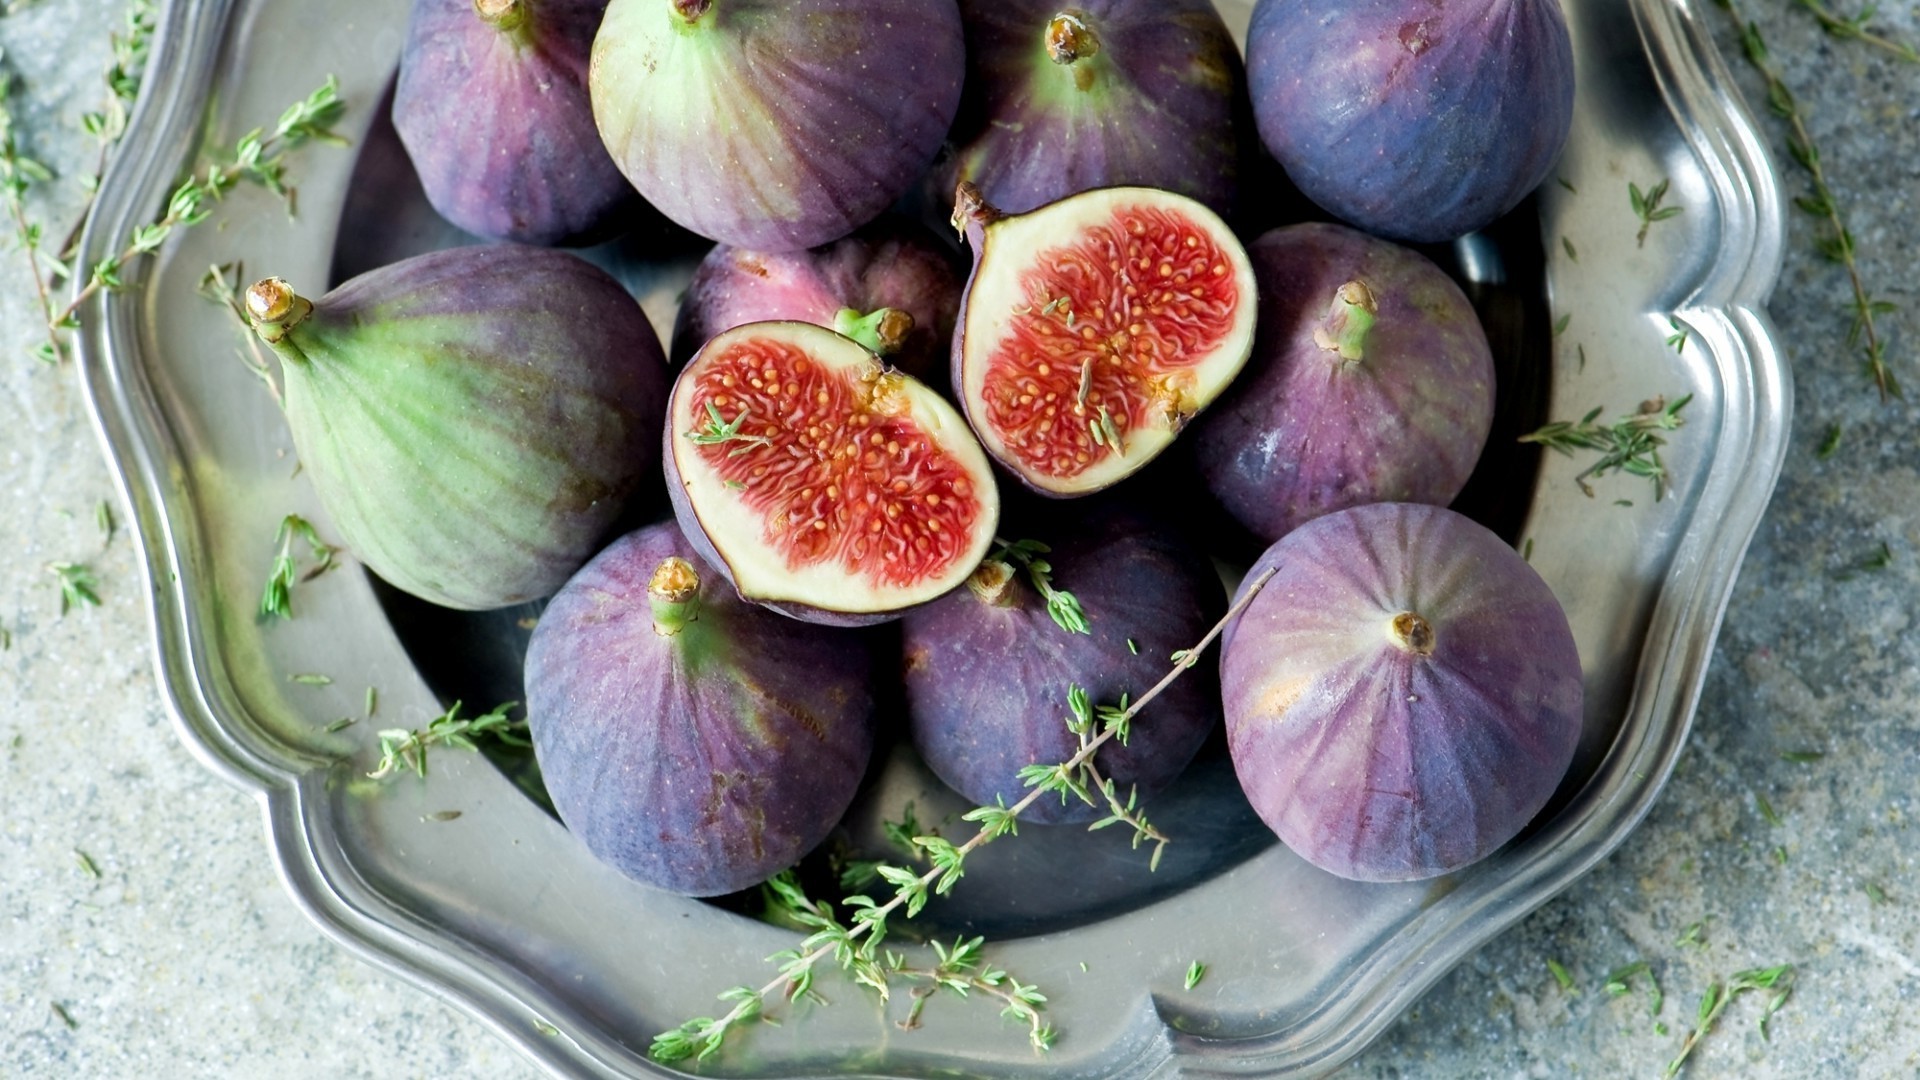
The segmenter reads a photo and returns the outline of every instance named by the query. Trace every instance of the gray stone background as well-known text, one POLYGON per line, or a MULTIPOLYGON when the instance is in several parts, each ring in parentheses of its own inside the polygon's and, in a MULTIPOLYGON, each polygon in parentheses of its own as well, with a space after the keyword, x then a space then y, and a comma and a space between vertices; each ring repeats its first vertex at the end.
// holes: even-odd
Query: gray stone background
MULTIPOLYGON (((1794 991, 1761 1037, 1762 994, 1736 999, 1688 1066, 1691 1076, 1882 1077, 1920 1074, 1920 885, 1913 787, 1920 776, 1920 638, 1909 629, 1920 572, 1920 487, 1911 402, 1880 403, 1847 344, 1850 293, 1843 272, 1815 253, 1816 224, 1796 214, 1772 312, 1795 372, 1794 436, 1784 473, 1734 593, 1690 742, 1650 818, 1594 872, 1465 962, 1345 1071, 1355 1077, 1658 1075, 1676 1051, 1707 985, 1738 970, 1792 962, 1794 991), (1635 959, 1649 962, 1667 998, 1660 1016, 1650 1016, 1644 979, 1624 998, 1603 991, 1606 973, 1635 959), (1833 424, 1843 437, 1829 458, 1815 452, 1833 424), (1809 748, 1826 756, 1799 763, 1780 754, 1809 748)), ((116 499, 72 371, 32 360, 39 325, 23 255, 0 251, 0 622, 8 640, 0 668, 0 1076, 518 1077, 534 1070, 471 1020, 351 957, 321 937, 285 896, 268 857, 257 803, 210 776, 176 740, 161 706, 130 535, 101 532, 95 508, 116 499), (91 566, 101 604, 62 614, 52 561, 91 566)), ((1862 275, 1897 310, 1880 319, 1894 365, 1920 396, 1914 261, 1920 245, 1920 67, 1860 41, 1835 40, 1792 0, 1740 0, 1799 99, 1857 240, 1862 275)), ((59 233, 79 214, 93 144, 77 131, 80 113, 98 107, 118 5, 87 0, 10 3, 0 25, 21 149, 67 178, 35 189, 29 209, 59 233)), ((1748 99, 1764 100, 1730 19, 1705 8, 1748 99)), ((1920 42, 1916 6, 1903 0, 1882 5, 1871 26, 1902 42, 1920 42)), ((1806 177, 1781 155, 1788 193, 1804 193, 1806 177)), ((1786 128, 1763 114, 1761 126, 1778 154, 1786 128)))

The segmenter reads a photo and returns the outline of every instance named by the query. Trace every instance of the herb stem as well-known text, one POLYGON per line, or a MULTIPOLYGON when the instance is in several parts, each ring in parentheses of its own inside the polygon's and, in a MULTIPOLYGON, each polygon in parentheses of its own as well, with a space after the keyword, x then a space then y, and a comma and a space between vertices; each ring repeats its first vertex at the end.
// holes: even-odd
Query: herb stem
POLYGON ((1867 23, 1876 11, 1871 6, 1860 15, 1850 19, 1840 17, 1818 0, 1799 0, 1801 6, 1811 13, 1829 35, 1842 39, 1853 39, 1888 52, 1909 63, 1920 64, 1920 51, 1911 45, 1893 40, 1865 29, 1867 23))

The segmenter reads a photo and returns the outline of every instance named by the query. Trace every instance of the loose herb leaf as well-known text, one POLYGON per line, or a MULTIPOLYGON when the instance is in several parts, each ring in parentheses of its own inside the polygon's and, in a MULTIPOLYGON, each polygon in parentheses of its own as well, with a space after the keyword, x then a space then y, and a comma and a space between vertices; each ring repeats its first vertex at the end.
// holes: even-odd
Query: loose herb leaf
POLYGON ((1683 211, 1682 207, 1661 205, 1669 189, 1669 178, 1662 178, 1658 183, 1643 193, 1636 183, 1629 182, 1630 204, 1641 225, 1636 237, 1636 246, 1643 247, 1649 231, 1654 223, 1674 217, 1683 211))
POLYGON ((79 1026, 77 1022, 67 1009, 59 1001, 50 1001, 50 1005, 52 1013, 70 1030, 76 1030, 79 1026))
POLYGON ((1184 981, 1185 989, 1191 991, 1200 983, 1207 973, 1207 966, 1199 961, 1194 961, 1187 970, 1184 981))
POLYGON ((313 580, 335 567, 336 548, 322 541, 316 529, 299 514, 289 514, 282 519, 276 534, 277 553, 259 607, 259 617, 291 619, 293 615, 291 596, 296 584, 313 580), (303 572, 293 551, 296 539, 304 541, 307 547, 309 567, 303 572))
POLYGON ((58 578, 61 595, 59 613, 63 617, 74 607, 84 605, 98 607, 101 602, 96 590, 96 583, 90 568, 86 564, 69 562, 55 562, 47 564, 47 570, 58 578))
POLYGON ((1797 750, 1793 751, 1782 751, 1779 755, 1780 759, 1792 763, 1810 763, 1821 760, 1826 756, 1824 751, 1816 750, 1797 750))
POLYGON ((1546 965, 1563 992, 1574 994, 1578 992, 1574 979, 1568 970, 1556 958, 1548 957, 1546 961, 1546 965))
POLYGON ((1589 498, 1596 494, 1587 480, 1618 471, 1652 481, 1657 501, 1665 497, 1670 480, 1659 450, 1666 442, 1659 432, 1674 431, 1683 425, 1680 413, 1692 398, 1690 393, 1669 402, 1662 397, 1643 402, 1637 411, 1606 424, 1595 423, 1603 408, 1594 408, 1579 421, 1550 423, 1529 434, 1521 436, 1520 442, 1542 445, 1572 458, 1576 450, 1598 451, 1600 459, 1576 476, 1575 482, 1589 498))
POLYGON ((94 861, 85 851, 75 848, 73 852, 76 862, 83 873, 87 876, 96 880, 101 879, 103 875, 94 861))
POLYGON ((1843 432, 1842 425, 1836 422, 1830 424, 1827 430, 1815 452, 1818 459, 1823 460, 1830 458, 1837 450, 1841 443, 1843 432))

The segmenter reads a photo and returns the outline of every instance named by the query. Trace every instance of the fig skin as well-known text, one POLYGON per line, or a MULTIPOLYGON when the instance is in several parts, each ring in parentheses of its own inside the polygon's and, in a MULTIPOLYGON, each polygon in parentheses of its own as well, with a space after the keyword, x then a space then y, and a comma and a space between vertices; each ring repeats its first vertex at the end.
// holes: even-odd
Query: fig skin
POLYGON ((1570 765, 1582 727, 1583 685, 1579 656, 1566 616, 1545 581, 1496 535, 1461 515, 1437 506, 1382 503, 1343 510, 1314 520, 1271 546, 1248 573, 1249 582, 1274 566, 1279 569, 1223 636, 1221 675, 1229 750, 1243 789, 1256 811, 1290 849, 1315 866, 1342 877, 1366 881, 1414 881, 1460 870, 1511 840, 1543 808, 1570 765))
POLYGON ((1464 293, 1441 269, 1419 253, 1336 224, 1309 223, 1272 230, 1247 247, 1259 283, 1260 313, 1254 354, 1235 384, 1194 424, 1193 449, 1207 487, 1232 517, 1267 544, 1321 514, 1371 502, 1450 503, 1466 484, 1491 431, 1495 395, 1493 358, 1484 330, 1464 293), (1349 313, 1339 291, 1357 281, 1375 311, 1349 313), (1344 333, 1348 346, 1343 353, 1334 337, 1344 333))
POLYGON ((587 243, 610 236, 641 202, 613 162, 595 128, 586 86, 589 52, 608 0, 489 0, 500 13, 491 18, 481 15, 474 0, 414 0, 392 105, 393 123, 433 207, 452 224, 479 237, 542 245, 587 243))
POLYGON ((798 320, 836 330, 836 316, 847 309, 865 316, 887 308, 906 313, 912 324, 889 352, 879 349, 887 363, 924 382, 942 381, 960 300, 961 277, 946 250, 923 228, 907 219, 884 218, 837 242, 801 252, 766 254, 720 244, 697 266, 676 319, 669 355, 674 367, 681 367, 713 336, 732 327, 759 321, 798 320))
MULTIPOLYGON (((755 885, 793 863, 823 840, 847 809, 863 777, 874 740, 870 644, 857 633, 810 628, 736 599, 669 521, 631 533, 612 544, 570 580, 545 609, 527 647, 525 675, 530 731, 547 791, 564 824, 596 857, 651 887, 691 896, 719 895, 755 885), (668 637, 659 632, 649 581, 669 557, 684 558, 698 579, 693 616, 668 637)), ((669 623, 686 612, 670 603, 669 623)))
MULTIPOLYGON (((903 667, 910 734, 924 761, 947 785, 978 805, 1013 804, 1029 792, 1018 775, 1024 766, 1065 763, 1079 750, 1078 738, 1067 729, 1069 686, 1080 685, 1096 705, 1117 705, 1124 693, 1136 699, 1168 673, 1171 654, 1200 640, 1226 610, 1225 591, 1209 559, 1176 533, 1144 516, 1109 505, 1067 518, 1057 513, 1042 518, 1035 531, 1014 534, 1048 542, 1053 588, 1073 593, 1086 613, 1088 634, 1070 633, 1056 623, 1025 572, 1015 567, 996 602, 985 598, 972 584, 907 615, 902 622, 903 667)), ((1128 743, 1111 740, 1095 753, 1095 764, 1124 801, 1135 784, 1142 799, 1169 786, 1195 755, 1220 717, 1217 677, 1209 666, 1194 666, 1134 719, 1128 743)), ((1044 824, 1089 822, 1109 813, 1106 806, 1048 795, 1022 813, 1021 820, 1044 824)), ((998 582, 990 555, 984 580, 998 582)))
POLYGON ((910 189, 935 157, 957 110, 965 69, 962 29, 954 0, 612 0, 594 44, 589 79, 595 121, 613 158, 638 191, 668 218, 702 236, 752 250, 778 252, 811 248, 840 238, 873 219, 910 189))
POLYGON ((442 249, 356 276, 310 304, 271 278, 247 295, 255 328, 280 356, 286 418, 302 465, 346 546, 371 570, 404 592, 446 607, 479 611, 548 596, 599 549, 633 495, 658 475, 658 435, 664 415, 669 376, 657 336, 636 302, 608 274, 565 252, 514 244, 442 249), (293 308, 284 320, 272 318, 275 294, 293 308))
POLYGON ((1016 214, 1091 188, 1128 185, 1164 188, 1195 198, 1225 218, 1233 212, 1238 184, 1246 85, 1239 50, 1211 0, 961 0, 961 14, 966 30, 968 77, 951 139, 954 157, 935 172, 943 198, 961 179, 976 183, 990 203, 1016 214))
POLYGON ((1570 37, 1558 0, 1475 0, 1439 5, 1413 0, 1259 0, 1252 15, 1247 47, 1248 77, 1259 137, 1303 193, 1328 212, 1372 234, 1399 241, 1444 242, 1477 230, 1513 208, 1544 179, 1562 152, 1571 124, 1575 80, 1570 37))

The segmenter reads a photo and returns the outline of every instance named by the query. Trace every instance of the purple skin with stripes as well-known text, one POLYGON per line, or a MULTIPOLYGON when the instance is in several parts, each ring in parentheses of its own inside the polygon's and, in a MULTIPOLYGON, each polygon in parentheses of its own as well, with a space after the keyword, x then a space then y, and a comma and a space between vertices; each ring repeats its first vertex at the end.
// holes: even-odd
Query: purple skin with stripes
POLYGON ((864 315, 890 307, 912 317, 912 329, 893 352, 885 356, 887 363, 932 386, 946 382, 950 344, 960 300, 961 280, 952 261, 925 228, 905 219, 882 218, 841 241, 800 252, 762 253, 721 244, 706 256, 694 272, 675 324, 669 356, 675 368, 683 366, 712 336, 733 327, 759 321, 798 320, 834 329, 836 313, 849 308, 864 315))
POLYGON ((606 151, 593 122, 586 85, 589 50, 608 0, 482 0, 493 15, 482 15, 475 0, 414 0, 393 101, 393 121, 432 205, 449 222, 480 237, 540 244, 591 242, 611 234, 640 201, 606 151))
POLYGON ((823 840, 847 809, 863 777, 874 740, 870 645, 859 633, 808 626, 739 600, 721 577, 702 564, 671 521, 625 535, 583 568, 548 604, 530 640, 525 667, 528 718, 544 784, 564 824, 596 857, 646 885, 687 896, 719 895, 755 885, 793 863, 823 840), (692 611, 671 604, 667 620, 678 632, 663 636, 648 580, 671 555, 687 560, 699 579, 692 611))
POLYGON ((1247 41, 1248 78, 1259 137, 1302 192, 1332 214, 1375 235, 1403 241, 1446 242, 1482 227, 1511 209, 1546 177, 1561 153, 1571 125, 1575 79, 1570 37, 1558 0, 1258 0, 1247 41))
POLYGON ((1009 213, 1021 213, 1089 188, 1126 185, 1160 187, 1195 198, 1226 217, 1234 209, 1246 91, 1239 51, 1211 0, 962 0, 970 72, 953 136, 957 153, 936 175, 936 205, 950 200, 958 180, 971 180, 981 188, 990 203, 1009 213))
POLYGON ((755 251, 792 251, 829 243, 873 219, 910 189, 934 159, 957 110, 965 68, 961 24, 955 0, 612 0, 594 44, 589 81, 596 123, 615 161, 642 195, 670 219, 702 236, 755 251))
POLYGON ((606 273, 568 253, 516 244, 437 250, 360 275, 314 301, 312 311, 272 346, 281 358, 287 420, 303 468, 347 548, 370 569, 405 592, 447 607, 485 610, 549 595, 598 550, 634 492, 657 481, 669 378, 659 340, 636 302, 606 273))
POLYGON ((1221 672, 1228 744, 1242 787, 1258 814, 1293 852, 1331 874, 1363 881, 1409 881, 1450 873, 1477 861, 1514 837, 1545 806, 1570 764, 1582 726, 1583 675, 1567 618, 1545 581, 1493 533, 1451 510, 1415 504, 1374 504, 1321 517, 1273 545, 1249 571, 1249 581, 1274 566, 1278 571, 1224 635, 1221 672))
POLYGON ((1259 282, 1260 308, 1256 345, 1246 370, 1194 427, 1195 456, 1210 492, 1248 530, 1268 544, 1323 513, 1372 502, 1399 501, 1445 505, 1458 495, 1472 472, 1491 429, 1495 395, 1492 355, 1479 319, 1459 287, 1431 261, 1413 251, 1339 225, 1316 223, 1282 227, 1264 235, 1247 248, 1259 282), (1351 312, 1339 291, 1350 282, 1363 282, 1376 311, 1351 312))
MULTIPOLYGON (((1079 738, 1067 729, 1069 686, 1080 685, 1095 705, 1117 705, 1123 694, 1137 698, 1166 674, 1169 655, 1198 641, 1226 610, 1224 591, 1208 557, 1139 515, 1114 511, 1088 512, 1080 505, 1071 524, 1054 514, 1055 525, 1032 534, 1051 545, 1052 587, 1073 593, 1086 612, 1090 634, 1071 634, 1056 624, 1026 574, 1018 571, 994 600, 969 585, 907 615, 901 624, 910 734, 922 758, 944 782, 976 804, 1015 803, 1030 791, 1017 775, 1024 766, 1064 763, 1079 750, 1079 738)), ((1135 719, 1128 742, 1109 741, 1096 754, 1095 764, 1124 801, 1135 784, 1142 799, 1170 785, 1195 754, 1220 717, 1217 687, 1211 671, 1197 666, 1178 680, 1135 719)), ((1106 815, 1107 808, 1048 794, 1021 815, 1021 820, 1044 824, 1084 823, 1106 815)))

